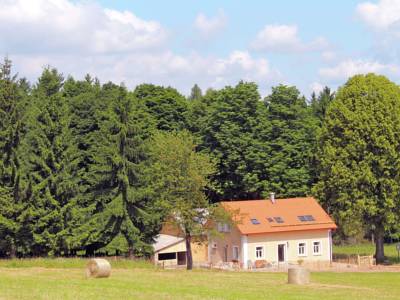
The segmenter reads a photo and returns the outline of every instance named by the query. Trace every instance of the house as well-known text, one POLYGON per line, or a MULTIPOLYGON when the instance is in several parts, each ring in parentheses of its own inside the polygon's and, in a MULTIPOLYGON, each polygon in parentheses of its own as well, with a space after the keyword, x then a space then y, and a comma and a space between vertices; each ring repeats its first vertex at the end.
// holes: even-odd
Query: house
POLYGON ((246 268, 266 264, 276 265, 282 263, 315 262, 330 262, 332 258, 332 239, 331 234, 337 227, 333 221, 313 197, 282 199, 276 199, 272 193, 271 198, 266 200, 230 201, 220 203, 232 215, 233 225, 223 224, 218 224, 218 230, 221 234, 217 237, 210 240, 208 244, 208 261, 213 264, 217 264, 225 262, 238 262, 242 268, 246 268))
MULTIPOLYGON (((216 228, 219 234, 215 236, 209 236, 193 237, 191 245, 194 265, 208 264, 217 265, 233 262, 244 268, 269 264, 274 265, 303 262, 322 262, 329 263, 332 258, 332 241, 331 234, 337 227, 333 221, 313 197, 281 199, 275 199, 273 193, 270 199, 266 200, 228 201, 221 202, 222 207, 231 215, 232 220, 231 224, 217 223, 216 228)), ((165 266, 186 265, 186 246, 182 230, 173 223, 165 223, 154 244, 154 263, 165 266)))

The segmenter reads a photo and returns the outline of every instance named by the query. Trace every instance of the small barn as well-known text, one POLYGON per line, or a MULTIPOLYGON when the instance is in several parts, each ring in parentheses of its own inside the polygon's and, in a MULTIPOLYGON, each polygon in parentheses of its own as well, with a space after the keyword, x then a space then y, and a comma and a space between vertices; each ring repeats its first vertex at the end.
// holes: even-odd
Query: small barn
MULTIPOLYGON (((167 223, 165 223, 159 235, 157 236, 153 245, 154 253, 153 259, 155 264, 163 267, 186 266, 186 246, 182 231, 174 225, 167 223)), ((191 245, 193 261, 194 266, 203 264, 208 262, 208 245, 207 240, 203 237, 193 237, 191 245)))

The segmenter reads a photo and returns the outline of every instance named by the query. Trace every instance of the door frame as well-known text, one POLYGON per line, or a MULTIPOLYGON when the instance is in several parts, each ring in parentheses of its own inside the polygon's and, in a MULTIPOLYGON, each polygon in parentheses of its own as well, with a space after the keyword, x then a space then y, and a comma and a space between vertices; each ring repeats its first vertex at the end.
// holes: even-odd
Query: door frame
POLYGON ((286 263, 288 260, 287 254, 288 252, 288 242, 286 241, 284 242, 278 242, 277 247, 277 262, 280 263, 286 263), (279 261, 279 246, 281 245, 285 246, 283 247, 284 251, 283 250, 284 259, 283 261, 279 261))

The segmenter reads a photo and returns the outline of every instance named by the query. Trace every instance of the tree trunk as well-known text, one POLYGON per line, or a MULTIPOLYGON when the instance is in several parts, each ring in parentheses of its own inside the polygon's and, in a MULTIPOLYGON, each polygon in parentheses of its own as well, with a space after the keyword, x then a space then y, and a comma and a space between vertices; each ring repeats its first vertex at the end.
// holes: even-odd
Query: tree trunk
POLYGON ((187 266, 187 270, 192 270, 193 266, 192 250, 191 247, 191 237, 190 233, 187 233, 185 236, 186 250, 187 266))
POLYGON ((89 246, 87 248, 86 246, 85 256, 88 257, 93 257, 95 255, 95 251, 93 247, 89 246))
POLYGON ((134 250, 132 245, 128 245, 128 258, 131 259, 134 257, 134 250))
POLYGON ((375 231, 375 239, 376 251, 375 253, 376 263, 379 264, 383 263, 385 258, 384 255, 384 230, 381 228, 377 228, 375 231))
POLYGON ((16 248, 14 242, 15 241, 12 241, 10 247, 10 257, 11 259, 16 258, 16 248))

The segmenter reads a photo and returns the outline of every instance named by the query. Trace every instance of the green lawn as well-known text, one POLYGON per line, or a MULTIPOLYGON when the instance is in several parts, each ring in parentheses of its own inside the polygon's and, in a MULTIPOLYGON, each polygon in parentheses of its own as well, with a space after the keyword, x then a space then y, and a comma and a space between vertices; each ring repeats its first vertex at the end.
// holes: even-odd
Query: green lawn
POLYGON ((110 278, 102 279, 85 279, 85 260, 67 260, 46 262, 47 260, 13 261, 17 267, 12 267, 9 261, 0 261, 0 299, 148 299, 325 299, 400 299, 400 273, 337 273, 329 272, 311 273, 312 284, 305 286, 295 286, 286 284, 287 277, 286 273, 254 273, 199 270, 190 271, 182 270, 159 270, 143 263, 121 261, 114 263, 114 267, 110 278), (44 262, 45 268, 36 266, 44 262), (125 264, 116 269, 117 263, 125 264))
MULTIPOLYGON (((375 253, 375 247, 376 246, 371 243, 365 243, 361 244, 350 245, 338 246, 334 246, 333 249, 333 253, 335 254, 350 255, 371 255, 375 253)), ((384 248, 385 252, 385 254, 391 263, 398 263, 398 256, 395 243, 391 244, 385 244, 384 248)))

